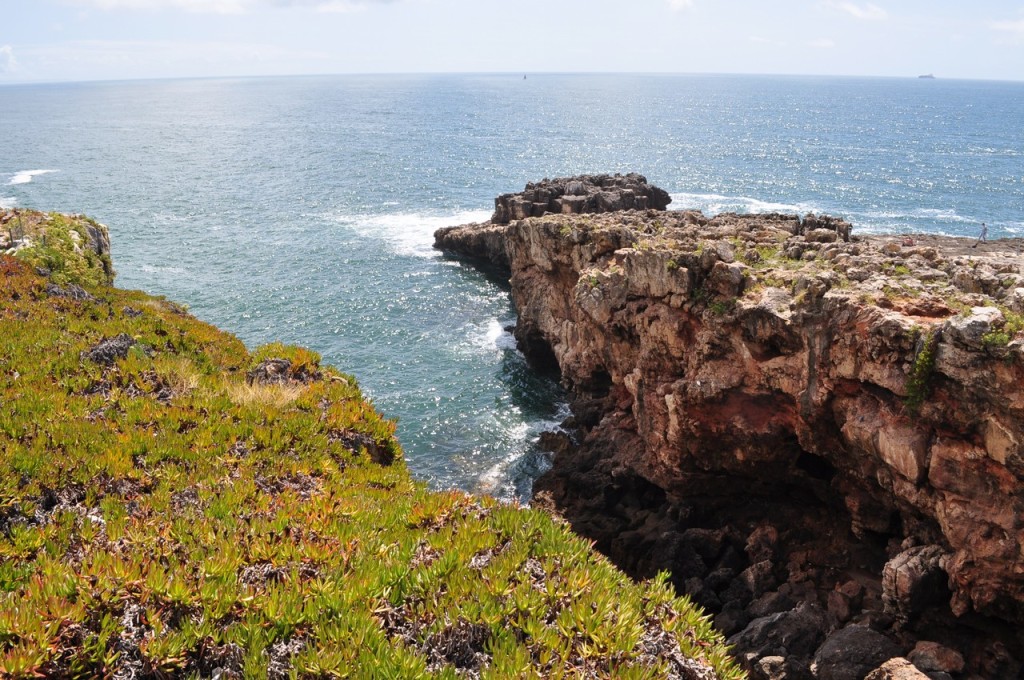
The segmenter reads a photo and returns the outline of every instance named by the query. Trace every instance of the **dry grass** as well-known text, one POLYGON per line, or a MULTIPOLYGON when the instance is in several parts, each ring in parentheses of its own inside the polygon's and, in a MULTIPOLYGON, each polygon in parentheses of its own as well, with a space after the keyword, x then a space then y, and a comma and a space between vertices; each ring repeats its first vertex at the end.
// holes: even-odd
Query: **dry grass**
POLYGON ((261 406, 279 409, 286 407, 299 398, 304 390, 304 386, 300 384, 288 384, 284 385, 274 384, 250 384, 233 382, 226 385, 226 390, 232 402, 241 406, 261 406))
POLYGON ((199 387, 201 375, 189 358, 176 355, 161 355, 154 359, 154 369, 175 396, 185 396, 199 387))

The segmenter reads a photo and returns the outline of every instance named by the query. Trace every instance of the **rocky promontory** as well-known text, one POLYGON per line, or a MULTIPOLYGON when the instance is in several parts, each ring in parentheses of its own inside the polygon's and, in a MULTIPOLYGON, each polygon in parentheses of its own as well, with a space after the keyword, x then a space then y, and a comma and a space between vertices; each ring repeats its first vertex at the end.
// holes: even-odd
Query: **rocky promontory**
POLYGON ((693 211, 634 210, 600 214, 557 214, 441 230, 436 246, 505 269, 519 318, 515 331, 522 350, 539 364, 556 365, 575 402, 567 432, 544 437, 554 454, 553 469, 536 483, 536 502, 553 508, 618 564, 639 578, 667 569, 677 587, 709 610, 754 678, 1016 678, 1024 652, 1018 625, 1024 622, 1024 451, 1024 279, 1018 242, 981 243, 937 236, 851 236, 849 223, 821 216, 723 214, 710 218, 693 211))
POLYGON ((565 178, 545 179, 535 183, 528 183, 522 192, 504 194, 495 198, 495 211, 491 219, 493 224, 507 224, 511 221, 552 213, 561 214, 603 213, 634 209, 642 210, 649 209, 664 210, 672 200, 666 191, 648 183, 644 176, 636 173, 623 174, 584 175, 565 178))
POLYGON ((467 258, 487 261, 500 268, 507 269, 508 261, 502 227, 512 221, 549 214, 585 214, 615 212, 623 210, 644 209, 665 210, 672 200, 667 192, 647 182, 646 176, 635 173, 623 174, 584 175, 565 178, 544 179, 539 182, 529 182, 522 192, 503 194, 495 198, 495 210, 490 220, 470 230, 458 228, 457 238, 448 239, 444 236, 456 227, 442 229, 437 232, 438 247, 467 258))

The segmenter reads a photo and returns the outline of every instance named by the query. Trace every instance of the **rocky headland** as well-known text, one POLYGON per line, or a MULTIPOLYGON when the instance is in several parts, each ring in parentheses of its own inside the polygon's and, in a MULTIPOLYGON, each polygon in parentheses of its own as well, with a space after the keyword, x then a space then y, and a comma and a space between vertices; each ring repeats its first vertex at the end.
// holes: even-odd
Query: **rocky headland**
POLYGON ((935 236, 857 236, 843 220, 818 216, 724 214, 709 218, 697 212, 647 209, 598 214, 551 214, 444 229, 436 233, 436 247, 503 273, 519 315, 515 333, 522 351, 539 366, 557 368, 573 398, 573 415, 563 432, 545 436, 554 467, 535 484, 535 503, 553 508, 622 568, 639 578, 667 569, 676 587, 712 612, 738 657, 753 678, 1017 678, 1024 658, 1024 492, 1024 341, 1024 263, 1018 241, 983 242, 935 236))

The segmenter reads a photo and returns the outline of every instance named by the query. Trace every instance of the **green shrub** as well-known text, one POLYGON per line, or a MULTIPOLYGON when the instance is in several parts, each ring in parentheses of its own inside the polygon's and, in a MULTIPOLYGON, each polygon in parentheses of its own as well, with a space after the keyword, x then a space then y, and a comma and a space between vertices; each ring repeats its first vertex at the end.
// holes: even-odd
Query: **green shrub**
POLYGON ((917 351, 905 386, 906 394, 904 402, 908 410, 912 413, 917 413, 926 400, 930 397, 932 388, 932 380, 934 372, 936 359, 936 350, 939 338, 939 332, 929 331, 919 338, 917 351))

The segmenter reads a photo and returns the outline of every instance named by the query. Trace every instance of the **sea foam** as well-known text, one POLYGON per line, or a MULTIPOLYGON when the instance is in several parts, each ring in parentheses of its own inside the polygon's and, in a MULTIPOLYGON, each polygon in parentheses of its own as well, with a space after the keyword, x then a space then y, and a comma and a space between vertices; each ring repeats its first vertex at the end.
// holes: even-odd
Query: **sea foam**
POLYGON ((672 200, 671 209, 676 210, 696 209, 701 211, 709 217, 725 212, 750 213, 765 213, 774 212, 794 214, 801 214, 821 211, 818 207, 806 202, 790 203, 772 202, 744 196, 732 196, 716 194, 709 194, 680 192, 670 194, 672 200))
POLYGON ((380 215, 349 215, 333 216, 332 219, 350 228, 362 237, 383 240, 396 255, 423 257, 439 257, 439 252, 433 249, 433 235, 436 230, 443 227, 490 220, 491 211, 463 211, 446 215, 427 215, 420 213, 392 213, 380 215))
POLYGON ((8 182, 9 185, 17 185, 30 183, 34 177, 59 171, 56 170, 46 169, 40 169, 38 170, 28 170, 20 171, 13 175, 8 182))
POLYGON ((564 431, 560 424, 572 414, 569 405, 565 402, 558 404, 554 418, 525 420, 509 426, 504 433, 507 444, 508 454, 493 464, 478 475, 473 490, 478 493, 486 493, 506 502, 513 501, 528 504, 532 493, 532 481, 551 467, 548 455, 535 448, 542 432, 550 431, 564 431))
MULTIPOLYGON (((886 233, 923 232, 953 236, 971 236, 973 229, 970 225, 979 225, 984 219, 962 214, 953 209, 945 208, 917 208, 910 210, 879 210, 851 211, 844 216, 854 224, 857 231, 867 233, 886 233)), ((997 227, 992 223, 990 219, 990 227, 997 227)))

